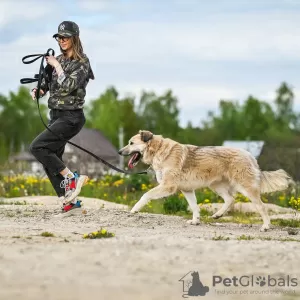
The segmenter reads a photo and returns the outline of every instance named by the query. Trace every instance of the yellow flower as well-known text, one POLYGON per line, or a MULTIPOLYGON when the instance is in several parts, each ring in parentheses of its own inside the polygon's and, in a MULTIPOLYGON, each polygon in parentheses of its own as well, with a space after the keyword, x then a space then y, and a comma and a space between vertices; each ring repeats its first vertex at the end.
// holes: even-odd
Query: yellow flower
POLYGON ((210 203, 210 200, 209 199, 205 199, 204 202, 205 203, 210 203))
POLYGON ((125 182, 123 181, 125 180, 121 179, 116 181, 113 183, 114 184, 112 185, 117 187, 123 184, 125 182))
POLYGON ((84 234, 83 237, 83 238, 87 238, 88 236, 88 234, 84 234))
POLYGON ((107 232, 107 230, 106 229, 102 229, 101 232, 101 234, 106 234, 107 232))

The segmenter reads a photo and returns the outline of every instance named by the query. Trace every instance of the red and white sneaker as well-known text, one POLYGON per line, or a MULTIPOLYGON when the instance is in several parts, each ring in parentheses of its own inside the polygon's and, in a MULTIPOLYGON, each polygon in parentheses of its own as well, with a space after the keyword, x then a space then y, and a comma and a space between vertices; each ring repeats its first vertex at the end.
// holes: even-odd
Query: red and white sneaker
POLYGON ((78 199, 77 201, 76 199, 76 203, 72 203, 64 205, 63 206, 60 214, 55 215, 56 218, 62 218, 73 215, 78 215, 82 214, 82 215, 86 214, 86 212, 83 208, 82 203, 82 201, 78 199))
POLYGON ((69 204, 78 196, 80 192, 82 187, 86 184, 88 180, 88 176, 84 175, 78 175, 78 173, 76 172, 74 172, 74 177, 70 179, 68 178, 64 179, 61 183, 61 187, 64 188, 65 188, 65 197, 63 201, 65 205, 69 204))
POLYGON ((77 200, 76 203, 71 203, 64 205, 63 209, 62 210, 63 213, 65 213, 69 212, 73 210, 79 211, 80 210, 81 212, 82 207, 81 202, 82 202, 81 200, 77 200))

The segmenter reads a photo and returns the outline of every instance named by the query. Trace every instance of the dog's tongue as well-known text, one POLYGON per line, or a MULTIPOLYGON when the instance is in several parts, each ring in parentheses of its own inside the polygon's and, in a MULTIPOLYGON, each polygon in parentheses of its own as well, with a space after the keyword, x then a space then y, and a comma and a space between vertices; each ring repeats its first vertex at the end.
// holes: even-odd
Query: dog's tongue
POLYGON ((134 154, 133 154, 128 163, 128 167, 132 169, 134 167, 133 164, 133 163, 136 158, 138 154, 136 153, 134 154))

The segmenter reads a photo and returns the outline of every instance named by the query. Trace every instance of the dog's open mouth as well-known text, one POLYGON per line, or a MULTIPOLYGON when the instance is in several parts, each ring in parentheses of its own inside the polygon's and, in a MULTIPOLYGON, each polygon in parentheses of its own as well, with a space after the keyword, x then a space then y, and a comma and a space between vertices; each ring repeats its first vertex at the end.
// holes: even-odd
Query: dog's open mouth
POLYGON ((133 168, 137 165, 142 155, 138 152, 134 152, 131 156, 131 157, 128 163, 128 167, 132 169, 133 168))

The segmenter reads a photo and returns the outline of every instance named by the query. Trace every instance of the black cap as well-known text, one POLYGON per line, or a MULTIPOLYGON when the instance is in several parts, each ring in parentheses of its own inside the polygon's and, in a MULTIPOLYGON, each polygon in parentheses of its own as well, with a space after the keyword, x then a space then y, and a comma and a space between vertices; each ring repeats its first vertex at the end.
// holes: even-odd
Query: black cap
POLYGON ((63 21, 58 27, 58 33, 54 34, 53 36, 54 38, 58 36, 69 37, 77 35, 79 35, 79 28, 77 24, 71 21, 63 21))

